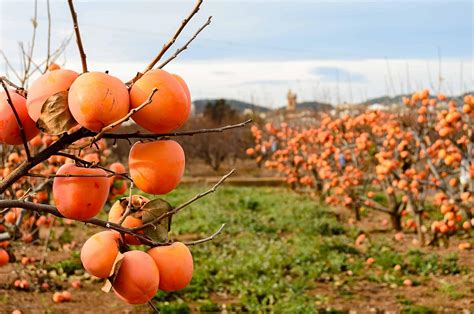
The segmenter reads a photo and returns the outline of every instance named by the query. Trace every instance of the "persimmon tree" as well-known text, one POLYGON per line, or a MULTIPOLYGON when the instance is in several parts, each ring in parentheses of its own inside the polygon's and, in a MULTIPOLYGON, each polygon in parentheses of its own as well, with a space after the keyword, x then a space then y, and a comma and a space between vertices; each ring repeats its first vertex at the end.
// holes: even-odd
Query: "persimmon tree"
MULTIPOLYGON (((32 51, 23 55, 29 67, 18 78, 18 85, 5 76, 1 76, 2 91, 0 95, 0 141, 2 145, 2 159, 0 189, 0 243, 4 248, 0 250, 0 265, 14 261, 16 256, 10 245, 12 241, 31 242, 36 228, 43 226, 55 227, 54 216, 105 228, 87 240, 81 250, 81 260, 85 269, 92 275, 106 279, 105 291, 112 289, 119 298, 131 304, 148 303, 158 290, 173 291, 184 288, 191 280, 193 269, 192 255, 187 247, 212 240, 222 232, 224 225, 207 238, 183 243, 169 239, 172 217, 190 204, 215 191, 234 171, 229 172, 210 189, 181 204, 171 204, 160 198, 148 198, 135 194, 136 188, 151 195, 163 195, 173 190, 180 183, 185 167, 185 152, 172 138, 182 136, 204 136, 246 126, 251 120, 222 127, 177 131, 188 119, 191 107, 191 95, 185 79, 162 69, 183 51, 211 21, 210 16, 190 39, 167 58, 163 58, 192 18, 197 14, 203 1, 197 1, 190 13, 181 23, 172 37, 146 67, 126 83, 107 73, 91 71, 88 67, 77 16, 72 0, 68 0, 83 73, 59 67, 54 60, 64 48, 60 46, 58 52, 50 53, 49 43, 46 61, 38 63, 33 61, 32 51), (131 146, 127 167, 120 163, 107 163, 107 157, 113 153, 107 142, 128 141, 131 146), (131 119, 147 132, 122 133, 120 125, 131 119), (103 210, 107 201, 113 202, 106 221, 95 217, 103 210), (131 249, 130 245, 148 245, 148 252, 131 249), (31 80, 35 71, 42 75, 31 80), (125 193, 125 197, 112 199, 125 193)), ((72 296, 58 292, 52 297, 55 302, 67 301, 72 296)))
POLYGON ((247 149, 247 154, 254 157, 256 161, 283 174, 292 188, 312 193, 326 203, 351 209, 356 219, 360 220, 360 209, 367 208, 387 214, 394 229, 400 232, 403 228, 415 230, 420 244, 435 244, 442 240, 446 243, 449 237, 462 230, 466 231, 471 228, 474 209, 474 144, 473 127, 474 96, 468 95, 459 103, 443 95, 431 96, 428 90, 422 90, 403 100, 405 108, 392 112, 371 111, 359 113, 331 115, 322 113, 317 123, 310 126, 289 126, 287 122, 277 126, 270 124, 261 129, 255 126, 250 128, 255 140, 255 146, 247 149), (434 206, 439 209, 442 219, 430 213, 429 208, 434 206), (431 239, 427 240, 424 235, 431 231, 431 239))

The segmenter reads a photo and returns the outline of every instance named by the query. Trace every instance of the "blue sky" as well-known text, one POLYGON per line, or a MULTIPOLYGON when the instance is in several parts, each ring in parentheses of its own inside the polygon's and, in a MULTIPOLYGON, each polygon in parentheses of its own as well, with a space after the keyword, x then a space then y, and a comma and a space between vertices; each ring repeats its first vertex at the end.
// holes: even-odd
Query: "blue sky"
MULTIPOLYGON (((337 88, 340 98, 350 102, 349 96, 356 99, 388 93, 404 92, 402 86, 407 79, 407 68, 411 80, 421 85, 435 85, 438 70, 438 54, 442 57, 443 84, 454 93, 471 88, 474 81, 472 74, 474 25, 473 18, 473 1, 381 1, 249 1, 207 0, 178 42, 182 43, 212 14, 213 23, 169 69, 188 74, 192 91, 198 97, 230 97, 253 100, 265 105, 282 102, 288 88, 293 88, 305 101, 318 96, 313 87, 328 88, 327 94, 334 94, 334 84, 343 84, 337 88), (349 92, 347 84, 360 90, 349 92), (291 72, 291 66, 296 64, 295 73, 291 72), (464 83, 459 83, 462 74, 464 83)), ((193 6, 195 0, 155 1, 75 1, 86 51, 91 62, 101 70, 105 67, 118 76, 130 76, 150 60, 193 6), (127 73, 131 66, 138 67, 127 73)), ((30 21, 33 1, 0 0, 0 47, 13 61, 17 54, 17 40, 29 41, 30 21)), ((51 0, 54 32, 53 43, 57 43, 71 32, 71 24, 66 2, 51 0)), ((67 64, 76 67, 78 63, 75 44, 72 42, 66 54, 67 64)), ((45 33, 46 19, 45 2, 39 1, 39 31, 45 33)), ((39 44, 37 50, 42 51, 45 45, 39 44)))

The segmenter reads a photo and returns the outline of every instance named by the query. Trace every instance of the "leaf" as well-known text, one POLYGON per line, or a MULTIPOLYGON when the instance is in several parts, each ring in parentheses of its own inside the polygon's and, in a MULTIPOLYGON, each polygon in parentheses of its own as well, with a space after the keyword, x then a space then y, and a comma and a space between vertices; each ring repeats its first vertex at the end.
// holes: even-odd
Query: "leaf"
MULTIPOLYGON (((143 206, 142 211, 143 211, 142 222, 145 224, 159 217, 165 213, 172 210, 172 206, 167 202, 161 199, 156 199, 149 202, 143 206)), ((170 229, 171 217, 168 217, 153 225, 151 225, 143 229, 145 235, 151 239, 155 241, 162 242, 168 242, 168 233, 170 229)))
POLYGON ((103 291, 107 293, 110 292, 113 283, 117 275, 121 265, 124 255, 123 254, 119 252, 116 257, 114 262, 110 273, 109 276, 101 289, 103 291))
POLYGON ((41 109, 41 114, 39 118, 36 123, 37 128, 39 129, 44 133, 51 135, 60 135, 65 132, 66 132, 72 127, 76 125, 77 123, 70 113, 68 105, 68 91, 61 91, 49 97, 44 103, 41 109))

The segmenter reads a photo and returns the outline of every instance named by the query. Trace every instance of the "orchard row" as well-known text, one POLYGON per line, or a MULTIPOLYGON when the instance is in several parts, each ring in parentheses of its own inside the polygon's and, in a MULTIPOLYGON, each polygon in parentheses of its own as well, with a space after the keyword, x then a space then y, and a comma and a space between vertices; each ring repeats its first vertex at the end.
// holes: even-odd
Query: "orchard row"
POLYGON ((287 183, 292 187, 312 193, 328 204, 346 207, 352 211, 358 221, 362 210, 371 209, 385 213, 395 230, 410 229, 417 231, 419 244, 435 244, 441 239, 446 240, 455 233, 465 232, 471 228, 474 211, 474 96, 465 96, 460 104, 455 99, 449 100, 443 95, 432 97, 427 89, 403 99, 403 107, 396 111, 369 111, 357 114, 341 114, 335 116, 324 113, 320 115, 319 123, 310 127, 289 126, 287 122, 277 126, 268 123, 261 129, 253 125, 251 130, 255 140, 255 147, 247 149, 247 154, 256 158, 257 162, 277 171, 286 177, 287 183), (429 242, 426 236, 429 232, 431 236, 429 242))

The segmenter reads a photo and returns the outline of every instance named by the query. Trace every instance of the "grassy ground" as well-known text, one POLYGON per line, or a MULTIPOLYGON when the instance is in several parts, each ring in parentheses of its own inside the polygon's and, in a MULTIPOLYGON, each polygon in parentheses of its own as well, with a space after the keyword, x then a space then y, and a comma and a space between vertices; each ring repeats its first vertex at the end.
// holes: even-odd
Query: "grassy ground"
MULTIPOLYGON (((225 308, 235 311, 313 312, 317 309, 325 308, 335 302, 338 308, 350 309, 334 299, 351 300, 359 297, 352 289, 362 282, 368 282, 368 286, 391 290, 394 295, 398 294, 397 290, 408 290, 412 288, 401 288, 405 279, 411 279, 415 286, 429 286, 432 277, 453 276, 461 278, 467 284, 462 288, 455 285, 440 284, 440 294, 455 292, 451 297, 459 300, 474 293, 469 268, 459 265, 457 253, 443 252, 442 256, 435 253, 423 252, 414 248, 399 252, 394 248, 392 238, 383 233, 380 237, 374 237, 369 245, 355 248, 354 240, 361 229, 353 226, 344 226, 333 212, 312 200, 282 188, 239 188, 227 187, 201 201, 176 217, 173 223, 173 235, 188 234, 204 236, 213 232, 223 223, 227 224, 224 234, 213 242, 193 248, 196 268, 195 275, 191 285, 183 291, 175 294, 158 296, 156 300, 169 302, 168 308, 186 308, 185 302, 192 300, 200 310, 225 308), (369 267, 364 263, 368 257, 374 257, 376 262, 369 267), (392 269, 398 264, 403 267, 399 272, 392 269), (328 287, 327 291, 321 291, 321 287, 328 287)), ((179 189, 165 198, 173 204, 180 203, 202 189, 196 188, 179 189)), ((396 308, 410 310, 425 309, 417 306, 417 301, 400 294, 396 308)))
MULTIPOLYGON (((402 242, 395 242, 391 231, 373 228, 374 220, 382 220, 377 216, 357 226, 344 224, 345 219, 339 220, 340 215, 318 204, 313 200, 283 188, 266 188, 222 187, 215 193, 197 202, 173 218, 172 238, 189 240, 205 237, 216 231, 223 222, 227 224, 222 234, 215 240, 192 248, 195 264, 195 273, 190 286, 182 291, 169 294, 159 293, 154 300, 163 313, 214 312, 242 312, 311 313, 318 311, 340 311, 357 310, 363 314, 371 309, 401 311, 408 313, 429 313, 443 309, 458 311, 465 309, 474 309, 474 282, 472 271, 473 252, 457 252, 454 244, 450 249, 418 249, 410 244, 411 236, 407 235, 402 242), (355 246, 354 242, 361 229, 373 232, 363 246, 355 246), (402 284, 405 279, 410 279, 414 285, 408 288, 402 284), (366 264, 367 257, 373 257, 376 262, 370 266, 366 264), (396 264, 401 265, 401 271, 393 270, 396 264)), ((93 281, 86 285, 88 309, 94 308, 94 302, 101 309, 145 311, 147 307, 125 307, 109 293, 106 303, 98 282, 93 281)), ((164 197, 170 203, 176 205, 203 191, 205 187, 182 187, 164 197)), ((68 312, 68 306, 79 310, 85 301, 75 298, 76 304, 61 304, 60 308, 50 302, 49 294, 41 308, 68 312)), ((12 309, 12 303, 25 298, 25 293, 3 288, 0 293, 5 295, 3 302, 12 309)), ((72 268, 71 272, 80 273, 81 269, 76 257, 53 263, 61 274, 61 268, 72 268)), ((70 227, 73 238, 82 238, 97 230, 82 226, 70 227)), ((49 256, 54 260, 54 251, 49 256)))

